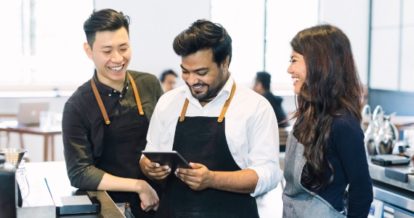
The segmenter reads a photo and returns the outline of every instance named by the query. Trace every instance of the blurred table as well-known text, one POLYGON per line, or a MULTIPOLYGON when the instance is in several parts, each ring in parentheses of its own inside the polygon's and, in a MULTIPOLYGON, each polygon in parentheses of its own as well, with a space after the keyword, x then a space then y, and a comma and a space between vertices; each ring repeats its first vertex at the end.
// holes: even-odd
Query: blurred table
POLYGON ((27 126, 18 124, 17 120, 13 119, 9 119, 5 120, 3 119, 0 123, 0 132, 5 132, 7 139, 7 146, 9 146, 9 137, 10 133, 16 133, 19 135, 20 147, 24 149, 25 145, 23 135, 26 134, 36 135, 43 136, 44 140, 44 153, 43 157, 44 161, 49 160, 48 156, 49 152, 49 146, 50 144, 51 151, 50 160, 54 161, 55 157, 55 150, 54 137, 62 133, 60 125, 52 127, 42 128, 39 126, 27 126))

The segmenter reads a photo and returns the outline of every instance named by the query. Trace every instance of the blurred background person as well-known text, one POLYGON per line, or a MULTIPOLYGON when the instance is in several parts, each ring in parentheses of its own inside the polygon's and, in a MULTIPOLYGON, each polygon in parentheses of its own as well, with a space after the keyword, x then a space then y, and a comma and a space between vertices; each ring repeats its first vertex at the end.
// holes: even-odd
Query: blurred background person
POLYGON ((176 82, 178 75, 172 69, 168 69, 164 71, 163 71, 160 76, 160 80, 162 85, 162 87, 164 91, 165 92, 169 91, 175 88, 176 82))
POLYGON ((270 103, 276 115, 279 127, 286 127, 289 125, 285 111, 283 110, 282 103, 283 99, 279 96, 275 96, 271 91, 270 89, 271 85, 271 76, 268 72, 262 71, 258 72, 257 72, 254 85, 253 90, 258 93, 265 97, 270 103))

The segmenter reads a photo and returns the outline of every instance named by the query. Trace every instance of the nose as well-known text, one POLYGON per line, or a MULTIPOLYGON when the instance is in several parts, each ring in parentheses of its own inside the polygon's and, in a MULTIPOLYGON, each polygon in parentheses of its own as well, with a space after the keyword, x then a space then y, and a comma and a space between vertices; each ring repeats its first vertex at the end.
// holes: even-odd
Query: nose
POLYGON ((287 73, 289 74, 293 74, 293 71, 292 66, 290 63, 287 69, 287 73))
POLYGON ((192 85, 197 83, 198 81, 198 77, 196 73, 193 73, 192 72, 188 73, 185 77, 187 78, 183 78, 188 84, 192 85))
POLYGON ((111 56, 111 61, 115 63, 122 62, 123 58, 123 56, 117 51, 113 51, 112 55, 111 56))

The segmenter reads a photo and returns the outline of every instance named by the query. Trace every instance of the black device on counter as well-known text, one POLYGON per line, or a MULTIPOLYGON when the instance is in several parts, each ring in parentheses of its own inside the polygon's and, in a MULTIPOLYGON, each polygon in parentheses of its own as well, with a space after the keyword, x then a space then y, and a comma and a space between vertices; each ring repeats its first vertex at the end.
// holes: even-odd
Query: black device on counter
POLYGON ((101 206, 99 200, 95 197, 90 197, 86 191, 80 190, 69 186, 63 186, 58 180, 51 178, 45 178, 45 182, 48 189, 56 207, 56 214, 60 216, 76 215, 89 214, 96 214, 100 212, 101 206))
POLYGON ((371 159, 372 163, 383 166, 405 165, 408 165, 410 162, 410 158, 403 156, 388 154, 385 154, 381 155, 376 155, 371 157, 371 159))
POLYGON ((182 155, 176 151, 172 150, 174 151, 142 151, 143 154, 149 159, 153 162, 159 163, 161 165, 168 165, 173 171, 177 168, 191 168, 188 161, 182 157, 182 155))

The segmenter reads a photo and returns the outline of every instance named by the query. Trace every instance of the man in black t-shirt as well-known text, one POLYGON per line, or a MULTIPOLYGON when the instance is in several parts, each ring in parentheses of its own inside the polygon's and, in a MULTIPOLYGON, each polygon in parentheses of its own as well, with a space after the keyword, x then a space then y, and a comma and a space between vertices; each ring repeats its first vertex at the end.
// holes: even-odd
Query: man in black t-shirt
POLYGON ((271 80, 271 76, 268 72, 260 71, 262 72, 257 72, 255 82, 253 89, 253 90, 262 95, 269 101, 275 112, 279 127, 285 127, 289 126, 289 125, 286 114, 283 109, 282 107, 282 103, 283 99, 281 97, 273 95, 273 94, 270 89, 271 80))

